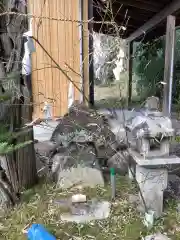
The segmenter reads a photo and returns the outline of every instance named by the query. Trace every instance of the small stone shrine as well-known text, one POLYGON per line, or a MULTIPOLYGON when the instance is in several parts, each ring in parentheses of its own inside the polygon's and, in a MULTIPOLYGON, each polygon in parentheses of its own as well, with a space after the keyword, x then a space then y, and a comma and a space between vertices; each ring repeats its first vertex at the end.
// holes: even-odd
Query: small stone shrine
POLYGON ((162 115, 162 113, 155 110, 149 110, 147 109, 140 114, 140 115, 133 118, 126 124, 126 129, 132 136, 133 140, 130 144, 130 148, 129 151, 131 156, 132 164, 130 168, 139 185, 141 193, 140 196, 141 204, 144 209, 154 211, 154 216, 157 218, 161 216, 163 209, 163 191, 167 188, 168 174, 168 168, 175 164, 180 164, 180 159, 176 156, 169 156, 170 141, 174 134, 174 129, 172 128, 172 124, 171 119, 162 115))

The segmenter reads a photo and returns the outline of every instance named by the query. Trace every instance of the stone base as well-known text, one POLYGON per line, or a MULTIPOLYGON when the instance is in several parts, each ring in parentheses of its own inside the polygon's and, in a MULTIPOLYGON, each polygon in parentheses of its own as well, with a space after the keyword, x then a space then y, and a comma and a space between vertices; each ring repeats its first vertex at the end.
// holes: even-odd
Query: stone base
POLYGON ((168 168, 172 166, 173 165, 180 165, 180 158, 174 155, 168 156, 161 156, 149 158, 146 158, 141 155, 137 152, 131 149, 129 149, 129 152, 134 162, 138 164, 139 166, 144 167, 149 169, 150 168, 156 168, 154 169, 161 168, 168 168))
POLYGON ((136 179, 138 183, 143 197, 144 198, 142 199, 140 194, 140 201, 142 206, 144 207, 145 202, 147 210, 151 210, 155 212, 154 216, 156 217, 154 218, 158 218, 162 215, 163 209, 163 191, 167 188, 168 174, 167 170, 165 169, 150 169, 142 167, 137 165, 136 168, 136 179), (144 199, 144 202, 143 203, 143 199, 144 199))

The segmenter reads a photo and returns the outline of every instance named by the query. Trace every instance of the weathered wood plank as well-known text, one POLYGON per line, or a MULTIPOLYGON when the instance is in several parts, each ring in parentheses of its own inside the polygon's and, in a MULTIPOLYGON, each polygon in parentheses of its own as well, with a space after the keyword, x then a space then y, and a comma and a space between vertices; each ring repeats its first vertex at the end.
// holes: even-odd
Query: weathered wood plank
POLYGON ((133 60, 133 42, 129 42, 131 43, 128 43, 128 50, 127 48, 128 57, 127 61, 128 61, 127 67, 128 67, 128 92, 127 97, 128 95, 128 106, 130 105, 132 98, 132 76, 133 60))
POLYGON ((163 100, 163 113, 168 116, 170 115, 171 111, 172 92, 173 73, 174 67, 174 58, 175 40, 175 17, 170 15, 167 19, 166 36, 166 40, 165 57, 164 76, 164 81, 166 84, 164 85, 163 100))

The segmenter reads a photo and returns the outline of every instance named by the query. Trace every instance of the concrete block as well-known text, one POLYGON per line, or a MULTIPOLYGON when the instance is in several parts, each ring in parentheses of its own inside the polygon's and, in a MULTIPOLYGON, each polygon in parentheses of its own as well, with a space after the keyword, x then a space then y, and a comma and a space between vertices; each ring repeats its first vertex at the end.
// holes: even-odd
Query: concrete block
MULTIPOLYGON (((155 212, 155 218, 156 218, 160 217, 163 211, 163 191, 166 189, 167 185, 168 177, 168 173, 166 169, 148 169, 137 165, 136 168, 136 179, 138 183, 143 197, 146 205, 147 209, 155 212)), ((140 195, 140 200, 142 205, 144 205, 142 200, 140 195)))

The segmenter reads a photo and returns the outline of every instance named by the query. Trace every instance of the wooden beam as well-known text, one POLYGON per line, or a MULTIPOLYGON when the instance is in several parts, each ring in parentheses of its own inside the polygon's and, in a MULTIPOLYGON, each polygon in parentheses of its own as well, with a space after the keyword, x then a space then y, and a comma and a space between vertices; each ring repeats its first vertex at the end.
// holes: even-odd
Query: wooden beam
MULTIPOLYGON (((93 23, 89 22, 88 26, 89 34, 89 101, 91 106, 95 105, 94 104, 94 74, 93 57, 93 23)), ((93 0, 89 0, 88 3, 88 19, 92 19, 93 17, 93 0)))
POLYGON ((113 9, 113 15, 116 16, 116 14, 123 14, 125 18, 126 14, 127 16, 131 16, 132 18, 136 18, 136 20, 138 16, 139 17, 138 19, 140 20, 140 17, 139 16, 141 16, 146 19, 152 17, 153 14, 155 14, 150 11, 148 11, 141 9, 136 9, 136 11, 133 10, 135 9, 130 7, 123 5, 120 9, 119 11, 118 8, 114 3, 112 7, 113 9))
POLYGON ((139 22, 130 18, 129 17, 129 21, 128 19, 123 19, 122 17, 119 17, 115 18, 115 20, 118 26, 119 27, 123 26, 121 25, 126 26, 127 29, 129 27, 134 28, 136 29, 141 26, 143 21, 141 23, 139 20, 139 22))
POLYGON ((128 57, 128 87, 127 91, 128 89, 128 95, 127 93, 128 99, 128 106, 129 108, 132 98, 132 76, 133 60, 133 42, 132 42, 128 43, 127 55, 128 57))
POLYGON ((144 10, 149 11, 156 13, 159 11, 160 7, 159 5, 159 7, 155 6, 153 6, 149 3, 144 3, 133 0, 121 0, 117 3, 115 3, 113 4, 114 8, 116 5, 116 9, 120 8, 121 4, 125 5, 123 6, 127 6, 134 7, 135 8, 144 10))
POLYGON ((171 111, 172 93, 173 76, 174 62, 174 58, 175 40, 175 17, 171 15, 167 17, 166 37, 165 58, 164 77, 164 81, 166 84, 164 85, 163 100, 163 112, 165 116, 170 116, 171 111))
MULTIPOLYGON (((83 24, 83 72, 84 70, 83 77, 83 103, 87 105, 88 105, 87 98, 89 101, 89 39, 88 24, 89 23, 85 22, 83 24)), ((83 0, 83 21, 87 21, 88 19, 88 0, 83 0)))
POLYGON ((126 40, 128 41, 126 42, 130 42, 136 39, 150 31, 151 29, 167 18, 167 16, 174 14, 176 11, 180 9, 180 1, 178 0, 174 0, 172 3, 168 4, 168 6, 163 9, 163 10, 158 13, 142 26, 128 37, 126 40))
POLYGON ((118 18, 126 20, 129 19, 132 21, 134 21, 140 23, 141 25, 147 21, 148 20, 148 16, 143 15, 139 14, 140 15, 136 14, 132 15, 127 12, 127 16, 126 13, 120 12, 121 13, 114 14, 115 18, 116 19, 120 19, 118 18))
MULTIPOLYGON (((145 3, 150 5, 159 8, 159 7, 162 7, 162 4, 161 1, 158 2, 157 0, 155 3, 154 1, 149 1, 149 0, 138 0, 138 2, 145 3)), ((137 0, 136 0, 137 1, 137 0)))

